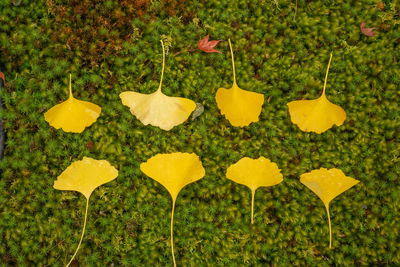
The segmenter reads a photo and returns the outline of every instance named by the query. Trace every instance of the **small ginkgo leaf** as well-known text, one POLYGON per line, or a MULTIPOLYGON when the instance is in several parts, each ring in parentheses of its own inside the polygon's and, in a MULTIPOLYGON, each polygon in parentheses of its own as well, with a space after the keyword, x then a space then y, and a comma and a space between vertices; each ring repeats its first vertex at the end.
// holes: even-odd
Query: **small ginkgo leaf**
POLYGON ((283 177, 277 165, 264 157, 261 156, 257 159, 253 159, 246 157, 242 158, 236 163, 232 165, 227 169, 226 176, 229 179, 235 182, 246 186, 250 188, 252 194, 251 215, 251 223, 253 223, 254 206, 254 202, 255 192, 259 187, 266 186, 272 186, 278 184, 283 181, 283 177))
POLYGON ((344 110, 339 106, 332 103, 326 98, 325 93, 326 86, 329 69, 332 57, 332 53, 331 52, 326 74, 322 95, 318 99, 310 100, 301 100, 293 101, 288 103, 289 111, 291 117, 291 121, 299 127, 302 131, 309 132, 314 132, 319 134, 326 131, 330 128, 335 124, 338 126, 342 125, 346 118, 346 114, 344 110))
POLYGON ((54 184, 53 188, 60 190, 64 190, 77 191, 83 194, 86 198, 86 205, 83 229, 79 243, 74 253, 67 266, 69 266, 75 257, 79 249, 85 232, 89 201, 90 195, 96 188, 115 179, 118 175, 118 170, 111 166, 109 162, 105 160, 97 160, 85 157, 80 161, 75 161, 60 174, 54 184))
POLYGON ((46 121, 52 126, 57 129, 61 128, 66 132, 81 133, 84 129, 92 124, 96 121, 99 116, 101 112, 101 107, 97 105, 90 102, 84 101, 79 100, 73 97, 72 92, 71 79, 71 75, 70 73, 69 94, 69 98, 65 101, 61 103, 56 105, 47 111, 44 115, 46 121))
POLYGON ((329 210, 329 203, 337 196, 359 183, 359 180, 346 176, 341 170, 336 168, 329 169, 321 168, 307 173, 302 174, 300 177, 300 182, 302 183, 317 195, 321 199, 325 206, 327 211, 330 237, 329 247, 332 248, 332 237, 331 224, 329 210))
POLYGON ((233 77, 233 83, 232 87, 228 89, 224 88, 219 88, 215 96, 218 107, 220 110, 222 115, 225 115, 226 119, 234 126, 241 127, 246 126, 253 122, 257 122, 259 120, 259 116, 261 112, 264 101, 264 95, 262 94, 245 90, 239 88, 236 82, 235 68, 233 51, 230 39, 228 39, 231 52, 232 59, 233 77))
POLYGON ((114 180, 118 176, 118 172, 108 161, 104 160, 97 160, 83 156, 82 160, 73 162, 58 178, 54 183, 54 188, 60 190, 66 190, 77 191, 81 193, 88 199, 93 191, 98 187, 108 182, 114 180))
POLYGON ((205 176, 205 171, 199 158, 195 153, 186 153, 176 152, 178 153, 162 154, 158 154, 147 160, 147 162, 141 164, 140 168, 142 172, 153 179, 158 182, 166 188, 170 194, 172 198, 171 231, 171 250, 174 266, 176 266, 173 243, 173 220, 176 198, 183 187, 200 179, 205 176))
POLYGON ((187 120, 196 107, 195 102, 189 99, 178 97, 171 97, 164 94, 161 90, 164 72, 165 60, 165 51, 163 41, 161 40, 163 51, 162 73, 158 90, 156 92, 149 94, 144 94, 130 91, 122 92, 120 96, 122 103, 130 108, 131 113, 145 125, 149 124, 160 128, 167 131, 187 120))

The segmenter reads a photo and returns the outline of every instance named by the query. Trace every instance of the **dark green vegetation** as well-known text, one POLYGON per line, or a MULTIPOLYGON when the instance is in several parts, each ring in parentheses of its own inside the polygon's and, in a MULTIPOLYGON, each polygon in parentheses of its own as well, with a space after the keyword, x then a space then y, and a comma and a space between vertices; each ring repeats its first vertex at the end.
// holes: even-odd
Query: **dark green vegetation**
POLYGON ((175 212, 175 247, 178 266, 296 265, 305 266, 400 265, 400 185, 400 124, 399 115, 400 55, 399 6, 390 7, 390 1, 384 1, 384 10, 379 8, 376 1, 300 1, 295 21, 293 21, 295 1, 277 0, 279 7, 272 1, 171 1, 167 4, 147 1, 81 1, 75 0, 66 5, 60 0, 22 1, 19 6, 3 2, 0 12, 0 51, 7 83, 2 94, 6 108, 2 113, 7 134, 5 156, 0 165, 3 172, 0 181, 0 261, 5 265, 32 266, 61 266, 70 258, 78 243, 83 221, 85 198, 77 192, 64 192, 53 189, 53 181, 72 162, 86 156, 108 160, 121 171, 117 179, 97 189, 91 197, 86 234, 76 260, 82 266, 167 266, 172 264, 169 239, 171 199, 166 189, 140 172, 139 164, 157 153, 180 151, 198 153, 206 170, 205 178, 183 189, 177 200, 175 212), (160 37, 169 45, 163 89, 166 94, 186 97, 203 104, 206 109, 201 116, 167 132, 151 126, 145 127, 122 105, 118 95, 123 91, 153 92, 158 86, 162 61, 160 37), (327 98, 345 109, 347 118, 343 126, 333 128, 322 134, 304 133, 291 123, 286 104, 292 100, 317 98, 322 90, 325 71, 330 51, 334 53, 327 86, 327 98), (217 88, 232 86, 232 76, 227 38, 232 39, 235 55, 238 84, 241 88, 265 94, 265 101, 259 122, 243 128, 233 128, 219 113, 214 97, 217 88), (282 184, 269 188, 260 188, 256 193, 254 225, 250 225, 250 191, 224 178, 227 167, 244 156, 257 157, 261 154, 277 163, 284 176, 282 184), (65 133, 50 127, 43 117, 44 112, 67 97, 69 72, 73 77, 74 96, 102 106, 102 113, 97 122, 80 134, 65 133), (328 249, 329 236, 326 212, 321 201, 299 181, 299 175, 318 167, 341 168, 345 174, 361 181, 358 185, 341 195, 331 203, 333 249, 328 249), (222 54, 208 54, 195 50, 198 40, 206 35, 223 41, 216 47, 222 54), (378 27, 379 34, 373 37, 362 36, 359 27, 363 19, 368 27, 378 27))

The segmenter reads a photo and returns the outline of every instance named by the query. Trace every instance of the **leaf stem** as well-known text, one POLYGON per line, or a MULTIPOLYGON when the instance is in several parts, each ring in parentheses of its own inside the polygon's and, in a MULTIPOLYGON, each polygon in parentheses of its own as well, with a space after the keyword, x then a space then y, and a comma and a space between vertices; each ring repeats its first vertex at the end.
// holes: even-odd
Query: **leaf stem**
POLYGON ((73 98, 72 91, 71 79, 73 78, 71 78, 72 76, 70 72, 69 90, 69 98, 73 98))
POLYGON ((332 246, 332 238, 331 223, 329 210, 329 206, 326 206, 326 208, 328 216, 329 232, 330 236, 329 247, 330 249, 332 246))
POLYGON ((158 91, 161 91, 161 89, 163 78, 164 73, 165 61, 165 50, 164 45, 162 40, 160 40, 162 46, 163 52, 162 70, 160 82, 159 86, 158 91))
POLYGON ((175 203, 175 199, 173 199, 172 207, 171 220, 171 227, 170 225, 171 229, 171 250, 173 261, 174 267, 176 267, 176 263, 174 253, 173 235, 173 221, 174 215, 175 203))
POLYGON ((77 249, 76 248, 75 252, 70 260, 66 266, 67 267, 69 266, 75 257, 80 247, 84 234, 86 226, 87 219, 88 207, 89 199, 87 198, 85 213, 84 222, 83 228, 81 236, 77 249))
POLYGON ((251 191, 252 191, 251 210, 251 224, 253 224, 254 206, 255 190, 252 189, 251 191))
POLYGON ((324 84, 323 91, 322 95, 325 96, 325 92, 326 88, 327 80, 328 75, 331 62, 332 56, 332 51, 330 54, 330 57, 328 65, 326 72, 326 74, 324 84))
POLYGON ((233 84, 236 85, 237 85, 236 80, 235 69, 234 56, 232 47, 230 39, 228 39, 229 44, 231 53, 232 60, 233 76, 233 84))

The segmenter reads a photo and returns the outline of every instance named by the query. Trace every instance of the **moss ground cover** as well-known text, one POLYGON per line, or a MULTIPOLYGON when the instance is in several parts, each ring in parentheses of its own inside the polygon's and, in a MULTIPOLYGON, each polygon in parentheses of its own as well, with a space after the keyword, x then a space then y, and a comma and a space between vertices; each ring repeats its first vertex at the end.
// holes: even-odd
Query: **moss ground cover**
POLYGON ((5 266, 62 266, 71 257, 79 240, 85 206, 78 193, 53 190, 54 179, 73 161, 88 157, 107 160, 120 171, 118 179, 95 190, 96 202, 91 203, 88 217, 87 234, 74 263, 87 266, 168 266, 172 264, 170 252, 170 197, 165 189, 140 171, 139 164, 158 153, 186 152, 198 154, 207 173, 203 179, 182 190, 176 202, 174 221, 174 241, 178 266, 296 265, 303 266, 400 265, 400 186, 400 131, 399 6, 389 1, 299 1, 295 20, 295 1, 128 1, 70 1, 69 6, 60 0, 21 1, 18 6, 16 1, 3 1, 0 10, 0 58, 6 78, 6 88, 0 93, 6 108, 1 111, 7 136, 4 158, 0 163, 0 262, 5 266), (165 94, 189 98, 204 105, 204 113, 193 121, 189 120, 167 132, 155 127, 142 125, 120 101, 119 94, 127 89, 149 94, 157 88, 160 76, 161 56, 160 37, 169 49, 162 90, 165 94), (287 102, 300 99, 314 99, 321 94, 327 61, 332 50, 333 56, 326 90, 329 100, 343 108, 347 115, 344 124, 321 134, 305 133, 290 121, 287 102), (234 43, 236 73, 241 88, 264 94, 266 99, 258 122, 236 129, 220 114, 215 99, 216 89, 233 84, 228 38, 234 43), (42 114, 68 95, 68 75, 71 71, 74 78, 74 96, 102 106, 102 113, 96 122, 81 134, 70 134, 50 127, 42 114), (282 171, 283 182, 271 188, 260 188, 256 195, 254 224, 250 224, 248 189, 225 178, 226 169, 244 156, 255 158, 263 156, 276 163, 282 171), (327 245, 329 238, 326 212, 320 200, 298 181, 301 174, 320 167, 342 169, 346 175, 360 180, 359 184, 333 201, 330 211, 333 237, 332 250, 327 245), (215 48, 223 52, 209 54, 196 50, 198 41, 208 34, 212 40, 223 40, 215 48), (369 27, 377 27, 378 35, 371 37, 360 34, 360 24, 364 20, 369 27))

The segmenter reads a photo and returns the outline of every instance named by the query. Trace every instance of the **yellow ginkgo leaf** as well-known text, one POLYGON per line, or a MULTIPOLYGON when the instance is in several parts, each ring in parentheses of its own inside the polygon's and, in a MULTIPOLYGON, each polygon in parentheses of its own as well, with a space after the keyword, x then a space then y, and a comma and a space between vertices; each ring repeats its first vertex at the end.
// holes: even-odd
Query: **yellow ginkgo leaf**
POLYGON ((162 154, 158 154, 147 160, 147 162, 141 164, 140 168, 142 172, 153 179, 158 182, 166 188, 170 194, 172 198, 171 233, 171 250, 174 266, 176 266, 173 243, 173 218, 176 198, 183 187, 200 179, 205 176, 205 171, 199 158, 195 153, 184 153, 176 152, 178 153, 162 154))
POLYGON ((58 178, 54 183, 54 188, 60 190, 66 190, 77 191, 81 193, 88 199, 93 191, 98 187, 103 184, 113 180, 118 176, 118 172, 108 161, 104 160, 96 160, 85 156, 82 160, 73 162, 58 178))
POLYGON ((331 224, 329 210, 329 203, 337 196, 359 183, 359 180, 346 176, 341 170, 336 168, 329 169, 321 168, 304 174, 300 175, 300 182, 307 186, 311 190, 321 199, 325 206, 327 211, 330 237, 329 247, 331 248, 332 240, 331 224))
POLYGON ((187 120, 196 107, 195 102, 189 99, 178 97, 171 97, 164 94, 161 90, 164 72, 165 60, 165 51, 162 39, 161 41, 163 52, 163 58, 161 78, 158 90, 156 92, 149 94, 145 94, 129 91, 121 93, 120 96, 122 103, 130 108, 131 113, 145 125, 149 124, 160 128, 167 131, 187 120))
POLYGON ((328 74, 332 56, 331 52, 326 74, 322 95, 318 99, 310 100, 301 100, 293 101, 288 103, 289 111, 291 117, 291 121, 299 127, 302 131, 309 132, 314 132, 319 134, 326 131, 330 128, 335 124, 338 126, 342 125, 346 118, 346 114, 344 110, 339 106, 332 103, 326 98, 325 92, 327 81, 328 74))
POLYGON ((44 114, 45 120, 52 126, 57 129, 62 128, 66 132, 81 133, 84 129, 92 124, 96 121, 99 116, 101 112, 101 107, 97 105, 90 102, 84 101, 79 100, 73 97, 72 93, 71 82, 71 75, 70 73, 69 94, 69 98, 65 101, 61 103, 56 105, 49 110, 44 114))
POLYGON ((219 88, 215 96, 218 107, 220 110, 222 115, 226 115, 225 116, 233 126, 241 127, 246 126, 253 122, 258 122, 264 100, 264 95, 262 94, 245 90, 239 88, 236 81, 234 58, 232 47, 230 39, 228 39, 231 52, 232 59, 233 77, 233 83, 232 87, 228 89, 224 88, 219 88))
POLYGON ((78 246, 75 251, 67 266, 69 266, 75 257, 80 247, 85 231, 87 218, 89 199, 92 192, 98 187, 115 179, 118 175, 118 170, 111 166, 109 162, 105 160, 96 160, 88 157, 84 157, 83 160, 74 162, 62 172, 54 183, 54 188, 60 190, 66 190, 77 191, 83 194, 86 198, 86 205, 83 229, 78 246))
POLYGON ((246 186, 250 188, 252 194, 251 215, 251 223, 253 223, 254 198, 256 189, 262 186, 272 186, 278 184, 283 181, 283 177, 277 165, 269 160, 261 156, 257 159, 253 159, 246 157, 242 158, 236 163, 232 165, 227 169, 226 176, 229 179, 235 182, 246 186))

